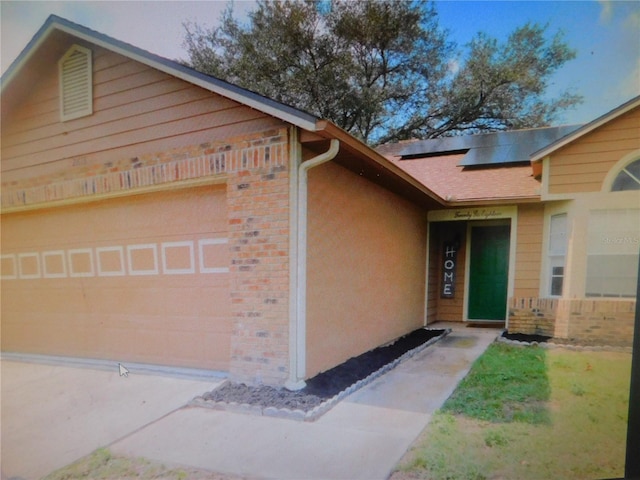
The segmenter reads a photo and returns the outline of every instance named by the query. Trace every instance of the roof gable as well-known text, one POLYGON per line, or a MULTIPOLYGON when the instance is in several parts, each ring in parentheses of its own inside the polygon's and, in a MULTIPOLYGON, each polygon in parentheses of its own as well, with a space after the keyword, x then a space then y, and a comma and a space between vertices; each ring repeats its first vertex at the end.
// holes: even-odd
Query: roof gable
POLYGON ((312 131, 316 130, 316 123, 319 119, 311 114, 281 103, 224 81, 207 75, 174 61, 167 59, 60 17, 51 15, 19 55, 2 77, 1 82, 1 91, 3 96, 24 70, 28 68, 31 61, 51 37, 60 32, 70 35, 78 39, 107 49, 215 93, 243 104, 291 124, 312 131))
POLYGON ((541 161, 545 157, 604 125, 609 123, 628 112, 636 108, 640 107, 640 97, 639 95, 609 112, 586 124, 571 133, 540 149, 532 153, 531 158, 531 163, 536 163, 541 161))
MULTIPOLYGON (((334 161, 375 183, 420 205, 429 206, 445 204, 439 196, 360 140, 328 121, 216 78, 201 73, 177 62, 169 60, 134 46, 59 17, 51 15, 0 79, 0 92, 2 96, 2 121, 9 120, 21 103, 33 93, 33 88, 43 77, 49 67, 60 59, 72 44, 85 47, 105 50, 156 71, 160 75, 166 75, 190 84, 252 110, 257 114, 264 115, 299 129, 299 141, 309 152, 320 153, 326 150, 329 140, 337 138, 340 142, 340 150, 334 161)), ((110 147, 109 139, 105 136, 103 140, 110 147)))

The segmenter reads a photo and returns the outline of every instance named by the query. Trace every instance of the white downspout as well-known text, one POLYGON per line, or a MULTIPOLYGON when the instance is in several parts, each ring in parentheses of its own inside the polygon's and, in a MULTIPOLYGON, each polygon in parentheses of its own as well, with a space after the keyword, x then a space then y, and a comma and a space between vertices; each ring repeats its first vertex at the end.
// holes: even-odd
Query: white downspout
MULTIPOLYGON (((290 287, 295 282, 295 315, 290 320, 289 343, 290 347, 289 362, 290 360, 289 377, 285 385, 288 390, 301 390, 306 384, 304 380, 306 373, 306 297, 307 275, 307 224, 308 170, 335 158, 339 150, 340 142, 336 139, 332 139, 329 149, 325 152, 307 161, 300 163, 297 172, 297 203, 295 224, 292 229, 292 239, 294 228, 296 232, 296 245, 291 260, 296 265, 295 274, 291 276, 290 287)), ((293 313, 293 307, 290 303, 290 313, 293 313)), ((292 141, 298 142, 296 134, 292 141)), ((300 157, 296 156, 296 160, 300 157)))

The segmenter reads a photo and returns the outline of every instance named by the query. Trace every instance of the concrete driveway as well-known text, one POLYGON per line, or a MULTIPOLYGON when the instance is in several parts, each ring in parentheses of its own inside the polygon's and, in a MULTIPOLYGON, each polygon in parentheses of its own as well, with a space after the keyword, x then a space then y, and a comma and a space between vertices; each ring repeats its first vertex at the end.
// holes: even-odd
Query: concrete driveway
POLYGON ((0 361, 1 375, 1 479, 5 480, 10 478, 37 479, 90 453, 96 449, 115 442, 179 409, 195 396, 214 388, 217 383, 215 379, 195 380, 155 375, 136 374, 133 367, 128 375, 120 376, 117 363, 110 371, 11 361, 4 359, 0 361))

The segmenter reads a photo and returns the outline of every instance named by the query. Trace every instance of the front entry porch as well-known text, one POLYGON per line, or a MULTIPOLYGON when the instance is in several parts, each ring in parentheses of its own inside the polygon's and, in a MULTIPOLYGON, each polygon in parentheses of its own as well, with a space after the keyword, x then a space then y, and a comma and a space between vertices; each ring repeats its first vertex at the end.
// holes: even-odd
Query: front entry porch
POLYGON ((497 207, 491 208, 448 210, 429 213, 429 245, 427 323, 438 321, 463 322, 498 326, 507 322, 508 300, 513 289, 515 246, 514 242, 517 223, 516 207, 497 207))

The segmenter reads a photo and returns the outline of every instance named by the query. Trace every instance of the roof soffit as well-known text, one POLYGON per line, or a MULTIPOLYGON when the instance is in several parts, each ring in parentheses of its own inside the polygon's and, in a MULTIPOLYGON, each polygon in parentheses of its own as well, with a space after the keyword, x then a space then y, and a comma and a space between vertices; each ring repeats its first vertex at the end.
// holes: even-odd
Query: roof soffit
MULTIPOLYGON (((334 161, 358 175, 377 184, 426 208, 439 208, 447 202, 421 182, 370 147, 330 122, 323 120, 318 123, 317 134, 326 139, 336 138, 341 142, 340 150, 334 161)), ((312 151, 317 151, 321 142, 314 141, 306 144, 312 151)))

